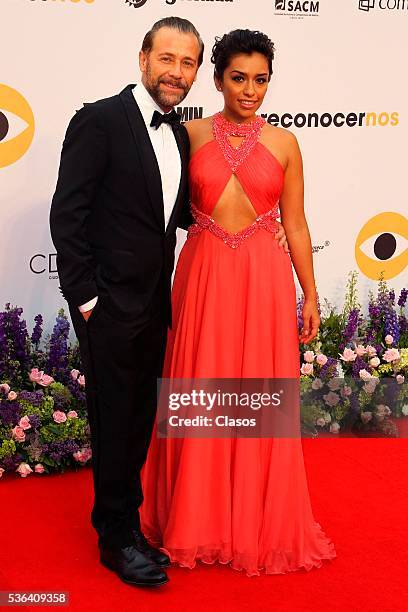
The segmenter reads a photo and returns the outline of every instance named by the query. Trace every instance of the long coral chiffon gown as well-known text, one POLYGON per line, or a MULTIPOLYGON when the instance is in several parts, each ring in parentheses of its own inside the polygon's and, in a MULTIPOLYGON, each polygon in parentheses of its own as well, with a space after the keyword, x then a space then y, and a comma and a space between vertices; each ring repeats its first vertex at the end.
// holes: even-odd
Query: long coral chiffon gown
MULTIPOLYGON (((296 310, 296 296, 290 256, 281 249, 274 237, 279 199, 283 187, 284 171, 279 162, 259 139, 264 121, 259 117, 241 131, 218 113, 213 118, 213 139, 199 148, 190 160, 189 174, 192 211, 195 219, 179 257, 172 291, 173 327, 169 333, 163 374, 164 378, 299 378, 299 353, 296 310), (213 219, 215 207, 233 218, 235 205, 228 197, 241 189, 240 206, 253 207, 256 219, 241 231, 231 233, 213 219), (244 135, 241 146, 234 148, 229 138, 231 134, 244 135)), ((249 575, 285 573, 303 568, 309 570, 336 556, 334 545, 313 518, 300 438, 157 438, 156 425, 142 476, 144 499, 141 509, 142 529, 150 541, 159 545, 181 566, 194 568, 196 561, 230 563, 234 569, 243 570, 249 575)))

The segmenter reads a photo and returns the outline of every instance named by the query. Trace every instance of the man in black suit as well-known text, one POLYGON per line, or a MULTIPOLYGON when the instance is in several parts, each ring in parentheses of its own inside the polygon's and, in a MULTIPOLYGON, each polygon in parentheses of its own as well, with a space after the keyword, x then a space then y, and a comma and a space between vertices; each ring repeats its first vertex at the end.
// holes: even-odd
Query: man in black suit
POLYGON ((189 211, 187 171, 189 156, 188 136, 174 109, 186 96, 194 81, 203 57, 203 43, 197 31, 189 21, 171 16, 157 22, 145 36, 140 54, 141 84, 128 86, 118 95, 86 105, 71 119, 63 145, 58 181, 51 209, 51 231, 56 250, 61 289, 68 303, 74 328, 79 340, 85 377, 93 457, 94 499, 92 523, 98 533, 101 562, 117 573, 122 580, 132 585, 159 585, 169 581, 163 568, 169 565, 168 556, 149 545, 141 531, 138 510, 143 498, 139 473, 145 461, 156 411, 156 386, 162 370, 167 329, 171 324, 171 282, 177 226, 187 228, 192 221, 189 211))

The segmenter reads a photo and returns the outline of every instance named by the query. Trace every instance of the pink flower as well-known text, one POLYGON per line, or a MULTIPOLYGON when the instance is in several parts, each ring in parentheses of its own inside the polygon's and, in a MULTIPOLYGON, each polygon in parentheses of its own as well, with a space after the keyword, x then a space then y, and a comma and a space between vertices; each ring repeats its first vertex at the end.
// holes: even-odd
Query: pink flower
POLYGON ((339 433, 340 427, 339 423, 335 422, 333 422, 330 426, 330 432, 333 433, 339 433))
POLYGON ((5 469, 4 468, 0 468, 0 478, 2 477, 4 472, 5 472, 5 469))
POLYGON ((339 378, 333 378, 328 382, 328 386, 331 391, 335 391, 339 389, 341 385, 339 378))
POLYGON ((400 358, 400 354, 397 348, 391 348, 386 350, 383 356, 384 361, 388 362, 389 363, 396 360, 400 358))
POLYGON ((30 466, 26 463, 20 463, 20 464, 16 470, 23 478, 27 477, 29 474, 33 472, 33 471, 30 466))
POLYGON ((78 378, 78 382, 81 386, 85 386, 85 377, 84 375, 80 375, 78 378))
POLYGON ((43 465, 40 463, 39 463, 35 465, 34 470, 35 472, 40 474, 44 473, 45 469, 43 465))
POLYGON ((78 415, 76 411, 72 410, 71 410, 67 413, 67 417, 70 418, 78 418, 78 415))
POLYGON ((331 391, 329 393, 323 396, 323 400, 324 399, 326 404, 330 406, 336 406, 339 402, 340 399, 338 394, 331 391))
POLYGON ((345 397, 350 396, 352 393, 352 388, 350 386, 346 385, 341 389, 341 394, 345 397))
POLYGON ((379 367, 377 366, 380 365, 380 359, 376 356, 372 358, 371 358, 369 362, 371 366, 375 367, 379 367))
POLYGON ((327 356, 322 353, 320 354, 318 354, 316 358, 316 362, 321 366, 324 366, 327 362, 328 359, 327 356))
POLYGON ((316 421, 316 425, 321 426, 319 427, 324 427, 326 424, 326 422, 324 418, 323 417, 319 417, 316 421))
POLYGON ((24 430, 30 429, 31 427, 30 421, 28 416, 25 416, 21 418, 19 422, 19 427, 20 427, 24 430))
POLYGON ((308 363, 313 363, 315 356, 314 352, 310 350, 304 352, 304 361, 308 363))
POLYGON ((37 368, 33 368, 30 373, 29 376, 30 381, 31 381, 34 383, 39 383, 44 373, 43 371, 39 371, 37 368))
POLYGON ((396 376, 396 380, 398 384, 403 384, 405 380, 405 377, 402 375, 399 374, 396 376))
POLYGON ((366 349, 369 357, 373 357, 377 354, 376 349, 376 348, 370 345, 367 345, 366 349))
POLYGON ((7 396, 8 400, 13 401, 17 398, 17 393, 14 391, 10 391, 7 396))
POLYGON ((77 380, 80 373, 79 370, 75 369, 72 369, 70 374, 73 380, 77 380))
POLYGON ((44 374, 43 375, 39 381, 37 383, 44 387, 47 387, 54 382, 54 378, 48 375, 44 374))
POLYGON ((0 385, 0 390, 4 392, 6 395, 8 394, 10 390, 10 386, 6 383, 4 383, 0 385))
POLYGON ((321 379, 319 378, 317 378, 313 380, 312 384, 312 388, 315 390, 321 389, 323 387, 323 383, 321 379))
POLYGON ((24 430, 20 427, 19 426, 15 426, 12 430, 12 437, 18 442, 24 442, 25 440, 25 434, 24 430))
POLYGON ((355 360, 357 356, 357 355, 353 350, 349 348, 345 348, 342 355, 340 354, 339 353, 341 359, 346 362, 350 362, 355 360))
POLYGON ((305 375, 309 375, 313 374, 313 365, 310 363, 303 363, 301 367, 301 373, 305 375))
POLYGON ((366 392, 370 394, 374 393, 376 389, 376 387, 378 380, 376 377, 374 377, 365 382, 364 387, 363 387, 366 392))
POLYGON ((387 345, 391 345, 394 341, 393 336, 389 334, 385 336, 385 342, 387 345))
POLYGON ((356 354, 361 357, 362 356, 365 354, 366 354, 367 350, 363 345, 359 344, 355 349, 356 354))
POLYGON ((79 462, 81 463, 85 463, 91 458, 92 454, 91 450, 89 447, 85 447, 80 450, 74 453, 73 454, 74 459, 79 462))
POLYGON ((67 419, 67 415, 63 412, 58 410, 53 412, 53 420, 57 423, 62 423, 66 421, 67 419))
POLYGON ((361 414, 361 418, 362 422, 366 424, 367 423, 371 420, 372 420, 372 414, 370 411, 366 411, 362 413, 361 414))

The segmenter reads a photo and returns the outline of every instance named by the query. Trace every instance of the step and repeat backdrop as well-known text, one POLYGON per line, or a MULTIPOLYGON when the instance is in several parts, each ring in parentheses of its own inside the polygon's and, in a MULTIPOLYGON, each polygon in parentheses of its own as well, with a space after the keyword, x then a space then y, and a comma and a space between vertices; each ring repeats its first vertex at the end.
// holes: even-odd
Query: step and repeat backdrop
MULTIPOLYGON (((312 238, 316 276, 320 295, 341 308, 349 270, 358 270, 360 298, 363 304, 381 272, 395 290, 407 284, 408 242, 407 196, 408 88, 406 76, 408 0, 0 0, 0 308, 7 302, 23 307, 28 322, 39 311, 50 321, 64 302, 60 294, 54 247, 50 238, 48 220, 50 203, 55 188, 62 142, 69 119, 82 104, 119 92, 127 84, 139 81, 138 54, 144 34, 157 19, 175 14, 193 21, 207 46, 204 61, 192 90, 178 109, 184 120, 206 116, 222 109, 222 100, 213 83, 210 56, 214 37, 236 28, 264 30, 275 43, 277 51, 270 88, 260 113, 271 123, 295 132, 303 154, 305 178, 305 206, 312 238)), ((178 250, 184 242, 185 232, 179 232, 178 250)))

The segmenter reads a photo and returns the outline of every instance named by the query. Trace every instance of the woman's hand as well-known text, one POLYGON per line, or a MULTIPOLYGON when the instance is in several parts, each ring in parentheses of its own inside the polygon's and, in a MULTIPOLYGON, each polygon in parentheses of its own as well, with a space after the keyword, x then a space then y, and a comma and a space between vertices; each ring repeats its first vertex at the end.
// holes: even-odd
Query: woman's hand
POLYGON ((311 342, 317 335, 320 324, 320 317, 318 311, 317 303, 315 299, 306 299, 302 311, 303 323, 303 327, 299 336, 299 341, 303 344, 307 344, 311 342))

